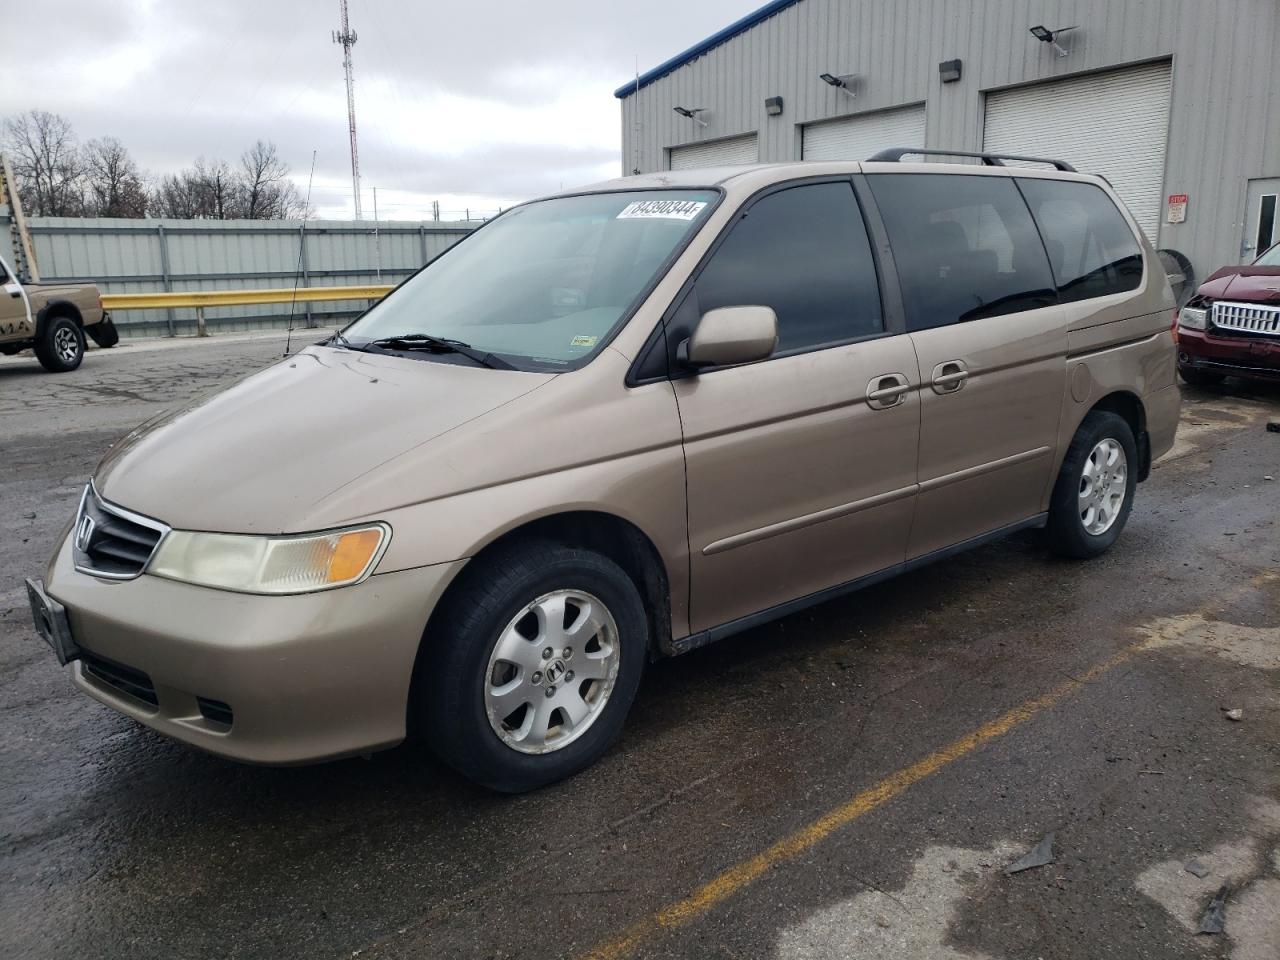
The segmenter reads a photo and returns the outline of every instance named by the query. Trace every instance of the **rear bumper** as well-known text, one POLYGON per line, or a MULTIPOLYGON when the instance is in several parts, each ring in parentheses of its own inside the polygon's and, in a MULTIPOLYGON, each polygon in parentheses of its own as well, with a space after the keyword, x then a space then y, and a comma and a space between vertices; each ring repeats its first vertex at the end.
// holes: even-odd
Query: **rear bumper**
POLYGON ((47 593, 66 607, 74 640, 86 653, 70 664, 75 684, 94 698, 160 732, 222 756, 253 763, 290 764, 328 759, 388 747, 404 739, 410 681, 420 641, 428 616, 461 562, 378 575, 351 587, 299 596, 254 596, 207 589, 145 575, 130 581, 105 581, 75 571, 66 542, 48 570, 47 593), (220 708, 230 708, 230 724, 220 708))
POLYGON ((1216 333, 1178 328, 1178 364, 1180 369, 1193 369, 1211 373, 1280 382, 1280 338, 1224 336, 1216 333))

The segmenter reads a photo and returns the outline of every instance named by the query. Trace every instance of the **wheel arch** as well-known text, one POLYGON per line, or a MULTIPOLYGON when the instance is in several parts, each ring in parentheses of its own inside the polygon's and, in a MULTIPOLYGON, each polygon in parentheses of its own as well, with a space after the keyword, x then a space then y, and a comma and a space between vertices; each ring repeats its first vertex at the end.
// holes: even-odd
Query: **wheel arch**
POLYGON ((48 321, 60 317, 67 317, 73 320, 83 331, 84 327, 83 317, 79 308, 71 300, 61 299, 56 299, 48 302, 36 313, 36 340, 44 336, 48 321))
POLYGON ((1111 412, 1123 418, 1130 425, 1138 451, 1139 465, 1137 479, 1140 483, 1149 477, 1151 465, 1150 444, 1147 432, 1146 410, 1141 398, 1134 392, 1126 390, 1117 390, 1105 395, 1092 405, 1088 412, 1097 411, 1111 412))
POLYGON ((481 570, 488 559, 524 541, 546 540, 599 553, 616 562, 631 579, 641 596, 649 623, 651 660, 670 653, 672 640, 670 587, 666 566, 653 540, 636 524, 615 514, 599 510, 579 509, 552 513, 528 520, 494 537, 473 554, 448 584, 435 605, 424 628, 407 705, 406 729, 413 732, 419 715, 419 666, 429 645, 441 639, 437 636, 439 614, 451 596, 481 570))

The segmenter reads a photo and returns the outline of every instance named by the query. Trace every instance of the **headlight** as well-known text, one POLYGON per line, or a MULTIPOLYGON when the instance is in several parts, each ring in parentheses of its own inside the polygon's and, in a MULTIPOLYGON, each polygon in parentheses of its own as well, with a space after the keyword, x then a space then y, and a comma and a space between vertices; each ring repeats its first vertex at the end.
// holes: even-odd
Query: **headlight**
POLYGON ((172 530, 165 536, 145 572, 155 575, 207 587, 256 594, 295 594, 329 589, 357 582, 368 574, 389 538, 390 530, 384 523, 369 526, 294 536, 252 536, 172 530))
POLYGON ((1178 326, 1188 329, 1201 330, 1206 329, 1207 315, 1207 310, 1202 308, 1183 307, 1178 315, 1178 326))

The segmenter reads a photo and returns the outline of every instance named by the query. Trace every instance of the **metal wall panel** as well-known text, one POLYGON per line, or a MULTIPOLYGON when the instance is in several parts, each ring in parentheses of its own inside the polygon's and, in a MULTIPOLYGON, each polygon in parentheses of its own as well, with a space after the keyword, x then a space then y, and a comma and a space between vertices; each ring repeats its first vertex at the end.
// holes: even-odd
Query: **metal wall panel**
MULTIPOLYGON (((476 224, 391 221, 376 225, 367 221, 308 221, 305 226, 306 253, 301 254, 302 222, 295 221, 138 220, 36 217, 27 219, 42 280, 92 280, 106 293, 254 289, 298 285, 323 286, 399 282, 470 232, 476 224)), ((250 305, 206 310, 209 326, 235 329, 263 325, 290 314, 288 305, 250 305)), ((116 312, 115 317, 124 335, 162 332, 168 326, 165 310, 116 312)), ((364 302, 335 302, 311 304, 309 314, 314 324, 327 325, 364 308, 364 302)), ((173 319, 184 328, 194 324, 194 310, 176 310, 173 319)), ((0 230, 8 231, 8 209, 0 206, 0 230)), ((304 324, 309 313, 306 306, 300 304, 294 313, 304 324)))
POLYGON ((667 148, 696 140, 710 141, 758 130, 761 162, 800 160, 802 125, 849 114, 850 98, 818 80, 819 73, 858 74, 857 112, 927 102, 925 146, 975 151, 982 148, 986 97, 1010 87, 1163 60, 1172 62, 1172 89, 1167 151, 1161 194, 1184 193, 1190 196, 1186 223, 1160 225, 1158 243, 1188 252, 1201 275, 1240 256, 1247 180, 1280 173, 1280 86, 1266 67, 1280 47, 1280 4, 1273 0, 1234 0, 1229 4, 1187 0, 925 0, 801 0, 622 98, 622 166, 627 172, 665 169, 667 148), (1062 57, 1027 33, 1036 24, 1080 27, 1063 37, 1069 56, 1062 57), (937 64, 959 58, 964 64, 960 82, 941 84, 937 64), (705 130, 672 112, 672 105, 705 107, 705 130), (783 115, 766 116, 764 98, 783 96, 783 115))
POLYGON ((1170 108, 1171 66, 1165 62, 1079 78, 1041 83, 990 94, 987 99, 984 141, 985 150, 1066 158, 1081 171, 1105 175, 1150 238, 1157 236, 1162 205, 1162 188, 1170 108))
POLYGON ((858 115, 804 126, 802 130, 802 158, 808 160, 865 160, 879 150, 896 146, 925 146, 926 111, 923 104, 909 107, 858 115))
POLYGON ((755 134, 705 143, 696 143, 673 147, 669 151, 669 169, 676 170, 750 164, 758 162, 758 142, 755 134))

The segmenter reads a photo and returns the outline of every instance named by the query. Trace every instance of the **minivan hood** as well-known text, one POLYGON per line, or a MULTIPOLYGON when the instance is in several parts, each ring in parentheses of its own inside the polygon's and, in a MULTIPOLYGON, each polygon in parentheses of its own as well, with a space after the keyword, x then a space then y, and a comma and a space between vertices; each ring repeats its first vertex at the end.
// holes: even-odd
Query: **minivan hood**
POLYGON ((250 533, 298 532, 308 530, 321 500, 351 480, 402 454, 527 393, 554 378, 554 374, 497 370, 452 363, 311 346, 215 394, 146 422, 122 439, 101 462, 94 479, 103 498, 181 529, 250 533))

